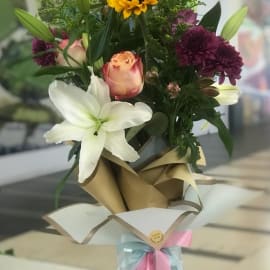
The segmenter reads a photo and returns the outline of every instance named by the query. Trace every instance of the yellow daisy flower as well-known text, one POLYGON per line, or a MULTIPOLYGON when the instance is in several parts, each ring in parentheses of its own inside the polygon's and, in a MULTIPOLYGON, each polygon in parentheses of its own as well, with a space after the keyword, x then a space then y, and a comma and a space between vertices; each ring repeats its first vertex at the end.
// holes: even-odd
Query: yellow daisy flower
POLYGON ((156 5, 158 2, 158 0, 107 0, 107 3, 110 7, 115 9, 115 11, 119 13, 122 12, 125 19, 131 16, 132 14, 139 15, 143 12, 146 12, 149 5, 156 5))

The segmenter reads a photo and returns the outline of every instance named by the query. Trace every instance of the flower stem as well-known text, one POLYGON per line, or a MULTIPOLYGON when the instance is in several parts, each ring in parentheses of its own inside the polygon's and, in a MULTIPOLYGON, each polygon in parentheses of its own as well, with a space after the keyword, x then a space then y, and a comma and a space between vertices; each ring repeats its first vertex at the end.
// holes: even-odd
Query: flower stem
MULTIPOLYGON (((80 67, 82 68, 84 66, 80 63, 70 55, 67 53, 66 55, 67 57, 68 58, 73 61, 80 67)), ((65 51, 65 50, 61 48, 57 45, 57 49, 62 53, 63 53, 64 56, 65 54, 64 55, 65 51)), ((67 61, 67 62, 69 66, 72 66, 68 60, 67 58, 67 61)), ((65 56, 64 57, 65 59, 65 56)))
POLYGON ((147 72, 149 69, 149 64, 150 66, 149 59, 149 53, 148 55, 149 49, 149 42, 148 38, 149 34, 147 25, 145 16, 146 15, 142 14, 138 17, 144 41, 145 47, 145 68, 147 72))
POLYGON ((169 142, 172 147, 174 144, 174 139, 175 123, 175 115, 176 114, 172 113, 169 118, 169 142))

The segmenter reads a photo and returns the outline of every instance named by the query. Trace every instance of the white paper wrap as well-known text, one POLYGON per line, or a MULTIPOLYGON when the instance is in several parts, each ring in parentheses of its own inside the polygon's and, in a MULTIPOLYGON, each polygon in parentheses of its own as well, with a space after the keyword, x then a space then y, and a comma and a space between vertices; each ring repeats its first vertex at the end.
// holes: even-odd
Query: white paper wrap
MULTIPOLYGON (((154 208, 148 208, 111 215, 109 211, 102 206, 87 204, 75 204, 58 210, 46 216, 45 219, 57 230, 61 233, 68 236, 73 240, 79 243, 116 245, 120 239, 120 235, 129 231, 146 241, 152 231, 158 230, 166 236, 173 231, 178 230, 193 230, 201 227, 210 222, 213 222, 228 211, 261 194, 261 192, 253 191, 235 186, 222 184, 204 185, 198 185, 200 199, 203 207, 200 212, 194 207, 181 204, 176 205, 168 209, 154 208)), ((185 200, 193 203, 200 204, 198 193, 191 188, 186 191, 185 200)))

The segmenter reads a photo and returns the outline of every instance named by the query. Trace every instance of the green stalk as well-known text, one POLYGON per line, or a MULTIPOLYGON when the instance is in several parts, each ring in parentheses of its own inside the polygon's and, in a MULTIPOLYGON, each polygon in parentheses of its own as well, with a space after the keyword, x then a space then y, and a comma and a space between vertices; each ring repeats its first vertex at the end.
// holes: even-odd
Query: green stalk
POLYGON ((173 114, 170 114, 169 121, 169 142, 172 147, 174 144, 174 139, 175 123, 175 113, 171 113, 173 114))
POLYGON ((145 68, 147 72, 149 69, 149 64, 150 66, 149 59, 149 43, 148 38, 149 32, 148 27, 146 21, 145 15, 143 14, 141 14, 138 18, 139 22, 143 37, 145 46, 145 68))
POLYGON ((66 182, 72 173, 78 165, 78 159, 76 158, 72 166, 64 176, 59 182, 57 185, 54 195, 54 204, 56 210, 59 206, 59 204, 60 196, 66 183, 66 182))
MULTIPOLYGON (((83 68, 83 65, 76 60, 71 56, 68 54, 67 53, 67 58, 68 58, 76 63, 76 64, 82 68, 83 68)), ((61 49, 57 43, 57 49, 63 53, 64 51, 62 48, 61 49)), ((69 67, 70 66, 72 65, 70 64, 68 60, 69 67)))

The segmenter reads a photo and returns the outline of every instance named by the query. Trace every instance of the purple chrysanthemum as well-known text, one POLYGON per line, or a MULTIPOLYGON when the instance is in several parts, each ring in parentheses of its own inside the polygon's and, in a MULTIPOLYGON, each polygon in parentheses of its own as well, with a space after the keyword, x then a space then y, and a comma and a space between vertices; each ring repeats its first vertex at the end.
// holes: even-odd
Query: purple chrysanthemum
POLYGON ((212 59, 215 60, 215 53, 219 43, 217 38, 214 33, 207 30, 201 26, 194 26, 187 30, 183 35, 180 41, 176 45, 176 53, 178 57, 181 66, 193 66, 198 69, 204 67, 206 62, 207 61, 212 59))
POLYGON ((36 63, 41 66, 46 66, 55 65, 56 63, 56 52, 54 51, 47 51, 54 48, 54 45, 52 44, 36 38, 35 37, 32 41, 32 48, 33 58, 36 63), (42 55, 34 56, 37 54, 41 54, 42 55))
POLYGON ((214 76, 215 74, 219 75, 219 83, 221 84, 225 81, 225 76, 229 78, 231 84, 235 85, 237 79, 240 79, 241 69, 243 65, 243 62, 239 52, 236 51, 235 48, 222 38, 218 38, 219 42, 215 55, 215 59, 209 59, 203 69, 199 72, 205 76, 214 76))
POLYGON ((181 66, 194 66, 200 75, 210 77, 217 75, 219 76, 219 83, 222 84, 227 76, 232 84, 235 85, 237 79, 240 79, 240 75, 243 62, 239 52, 236 51, 235 48, 222 38, 207 30, 201 26, 194 26, 186 31, 183 35, 181 39, 176 45, 176 53, 181 66))

